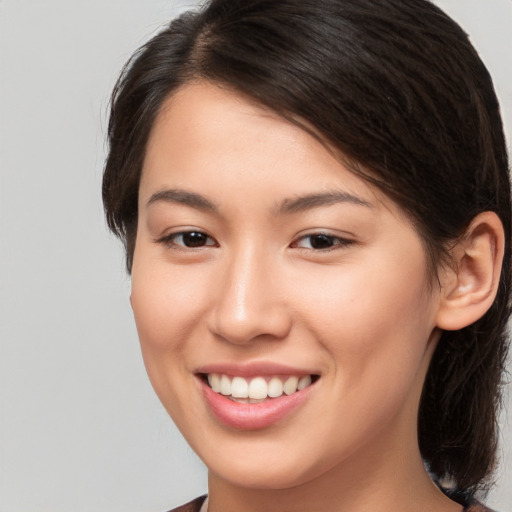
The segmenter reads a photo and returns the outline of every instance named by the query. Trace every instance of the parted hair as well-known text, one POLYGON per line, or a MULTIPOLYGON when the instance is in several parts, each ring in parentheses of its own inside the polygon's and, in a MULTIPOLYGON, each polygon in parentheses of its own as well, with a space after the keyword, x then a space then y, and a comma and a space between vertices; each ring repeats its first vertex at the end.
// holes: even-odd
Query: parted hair
POLYGON ((484 211, 495 211, 503 223, 506 240, 505 254, 497 297, 488 312, 477 322, 461 330, 443 332, 426 377, 419 411, 418 432, 421 454, 435 477, 454 481, 461 500, 486 491, 496 465, 497 422, 508 344, 507 323, 510 313, 511 214, 509 169, 498 103, 489 74, 463 30, 441 10, 426 0, 211 0, 196 11, 183 13, 135 53, 123 70, 112 95, 108 134, 109 150, 104 172, 103 197, 108 226, 125 243, 127 268, 130 272, 136 238, 138 189, 148 138, 163 101, 180 87, 196 79, 211 82, 244 94, 308 130, 335 150, 352 171, 377 186, 406 212, 423 240, 432 274, 475 216, 484 211))

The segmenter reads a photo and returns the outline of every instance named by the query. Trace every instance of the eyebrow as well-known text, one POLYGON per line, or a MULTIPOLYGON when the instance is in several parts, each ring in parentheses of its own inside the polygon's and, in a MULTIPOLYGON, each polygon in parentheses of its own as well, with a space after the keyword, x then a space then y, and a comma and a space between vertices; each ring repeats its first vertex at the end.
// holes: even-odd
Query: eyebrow
POLYGON ((338 203, 348 203, 373 208, 373 205, 369 202, 350 193, 342 191, 330 191, 323 193, 316 193, 302 196, 292 199, 287 199, 283 201, 278 209, 278 213, 283 214, 289 214, 324 206, 327 206, 338 203))
MULTIPOLYGON (((373 208, 373 205, 367 201, 347 192, 341 191, 328 191, 330 192, 315 193, 297 197, 292 199, 285 199, 276 210, 276 215, 295 213, 324 206, 328 206, 338 203, 348 203, 373 208)), ((179 189, 166 189, 153 194, 148 201, 146 207, 160 201, 188 206, 203 211, 217 213, 219 208, 210 200, 200 194, 179 189)))
POLYGON ((148 201, 146 207, 148 207, 153 204, 161 201, 171 203, 180 204, 204 211, 211 212, 217 212, 218 210, 217 206, 211 201, 202 195, 195 193, 177 189, 166 189, 153 194, 148 201))

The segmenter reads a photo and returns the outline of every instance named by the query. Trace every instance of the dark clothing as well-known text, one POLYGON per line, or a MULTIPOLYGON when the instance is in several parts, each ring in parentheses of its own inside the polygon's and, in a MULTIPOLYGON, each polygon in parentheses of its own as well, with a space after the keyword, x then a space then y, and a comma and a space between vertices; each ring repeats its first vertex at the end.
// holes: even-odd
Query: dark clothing
POLYGON ((203 503, 206 498, 206 496, 202 496, 186 504, 174 509, 168 512, 199 512, 201 507, 203 503))
MULTIPOLYGON (((199 512, 202 505, 207 496, 202 496, 186 504, 174 509, 168 512, 199 512)), ((486 507, 478 503, 474 504, 464 508, 464 512, 494 512, 486 507)))

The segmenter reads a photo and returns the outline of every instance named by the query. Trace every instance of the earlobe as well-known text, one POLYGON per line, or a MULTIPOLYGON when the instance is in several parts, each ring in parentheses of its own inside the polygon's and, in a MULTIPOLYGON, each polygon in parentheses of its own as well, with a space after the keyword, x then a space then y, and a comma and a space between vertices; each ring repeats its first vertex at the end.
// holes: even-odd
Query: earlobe
POLYGON ((441 272, 441 301, 437 316, 437 327, 446 330, 458 330, 473 323, 483 316, 490 307, 495 299, 499 283, 504 249, 504 231, 501 221, 494 212, 483 212, 474 218, 464 235, 453 248, 451 252, 453 264, 444 268, 441 272))

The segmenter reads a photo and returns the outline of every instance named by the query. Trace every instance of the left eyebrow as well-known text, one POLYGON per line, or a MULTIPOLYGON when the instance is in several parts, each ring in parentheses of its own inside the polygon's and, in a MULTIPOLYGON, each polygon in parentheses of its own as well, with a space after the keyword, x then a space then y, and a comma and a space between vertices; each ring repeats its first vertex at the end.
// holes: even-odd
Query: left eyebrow
POLYGON ((334 204, 339 203, 348 203, 366 207, 373 208, 372 204, 365 200, 352 194, 342 191, 331 191, 323 193, 318 193, 310 194, 291 199, 285 199, 277 209, 277 214, 288 214, 334 204))
POLYGON ((160 201, 170 203, 180 204, 204 211, 217 213, 218 209, 216 205, 206 197, 199 194, 180 189, 166 189, 153 194, 148 201, 146 207, 148 207, 153 204, 160 201))

